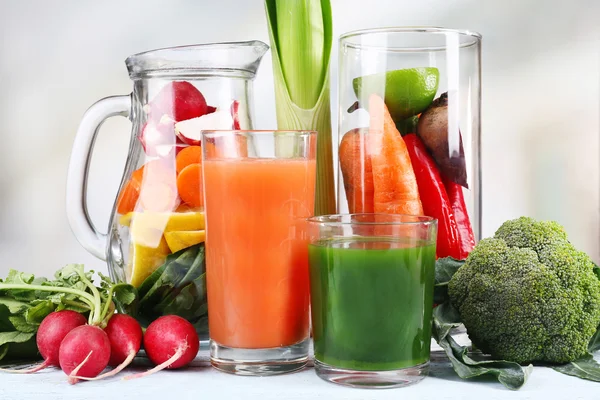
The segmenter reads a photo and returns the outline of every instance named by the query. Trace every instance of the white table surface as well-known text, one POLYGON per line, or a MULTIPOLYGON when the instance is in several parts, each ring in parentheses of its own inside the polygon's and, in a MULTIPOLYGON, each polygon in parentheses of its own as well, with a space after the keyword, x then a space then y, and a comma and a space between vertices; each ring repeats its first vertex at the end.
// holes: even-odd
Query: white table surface
MULTIPOLYGON (((356 389, 343 387, 320 380, 311 367, 297 373, 267 377, 240 377, 216 371, 208 365, 206 351, 201 351, 193 366, 183 370, 163 371, 148 377, 127 381, 120 379, 125 375, 146 369, 143 365, 128 369, 115 377, 95 382, 81 382, 75 385, 69 385, 63 372, 57 369, 51 369, 31 375, 0 373, 0 400, 41 399, 83 400, 88 399, 118 400, 144 399, 177 400, 190 399, 199 400, 218 399, 302 400, 325 399, 363 400, 378 399, 433 399, 437 400, 464 399, 492 400, 501 399, 545 399, 600 399, 600 383, 586 381, 558 373, 548 368, 536 367, 525 386, 518 391, 510 391, 497 382, 488 379, 462 380, 457 377, 443 353, 433 351, 430 376, 415 385, 402 388, 377 390, 373 389, 356 389)), ((145 363, 142 358, 138 363, 145 363)))

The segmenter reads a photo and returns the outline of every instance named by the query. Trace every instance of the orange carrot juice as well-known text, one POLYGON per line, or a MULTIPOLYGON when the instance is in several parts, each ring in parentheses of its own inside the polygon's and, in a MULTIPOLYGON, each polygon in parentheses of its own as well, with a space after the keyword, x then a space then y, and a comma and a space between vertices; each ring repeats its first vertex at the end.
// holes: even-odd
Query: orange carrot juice
POLYGON ((244 158, 204 160, 207 237, 207 289, 210 320, 209 329, 212 340, 226 347, 256 349, 289 346, 308 338, 309 324, 308 238, 305 219, 313 215, 316 165, 315 160, 301 159, 287 159, 244 158))

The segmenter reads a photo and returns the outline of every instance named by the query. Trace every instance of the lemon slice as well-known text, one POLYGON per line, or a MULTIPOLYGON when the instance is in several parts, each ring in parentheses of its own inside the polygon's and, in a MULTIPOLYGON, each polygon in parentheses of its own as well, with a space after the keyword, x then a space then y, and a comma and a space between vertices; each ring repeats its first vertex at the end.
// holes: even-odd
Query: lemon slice
POLYGON ((129 227, 133 224, 138 226, 142 229, 153 229, 163 231, 192 231, 205 229, 205 219, 204 212, 192 211, 187 212, 171 212, 167 213, 147 212, 131 212, 119 217, 119 224, 124 226, 129 227))
POLYGON ((150 247, 138 243, 132 242, 130 249, 130 262, 127 275, 127 280, 135 287, 139 287, 143 282, 149 276, 165 262, 166 257, 170 254, 170 250, 165 239, 161 238, 156 247, 150 247))
POLYGON ((195 231, 173 231, 165 232, 164 236, 168 245, 168 246, 173 253, 183 249, 205 241, 206 234, 204 230, 197 230, 195 231))

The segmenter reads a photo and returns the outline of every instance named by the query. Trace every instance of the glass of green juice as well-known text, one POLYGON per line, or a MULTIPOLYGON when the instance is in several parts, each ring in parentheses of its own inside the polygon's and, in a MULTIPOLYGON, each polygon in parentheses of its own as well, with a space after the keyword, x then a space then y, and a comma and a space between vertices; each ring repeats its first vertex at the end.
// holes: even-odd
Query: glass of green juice
POLYGON ((392 214, 345 214, 321 216, 309 218, 309 257, 312 323, 316 374, 324 380, 348 386, 381 388, 398 387, 415 383, 426 377, 429 367, 434 276, 436 252, 437 220, 430 217, 392 214))

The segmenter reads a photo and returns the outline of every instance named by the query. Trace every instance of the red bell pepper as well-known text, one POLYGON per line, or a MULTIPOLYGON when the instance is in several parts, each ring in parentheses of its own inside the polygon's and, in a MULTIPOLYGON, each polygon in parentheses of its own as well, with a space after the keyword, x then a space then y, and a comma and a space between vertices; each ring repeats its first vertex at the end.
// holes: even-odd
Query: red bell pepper
POLYGON ((463 188, 458 184, 444 177, 443 182, 454 214, 458 229, 460 249, 460 255, 459 259, 465 259, 473 249, 475 245, 474 235, 466 207, 463 194, 463 188))
POLYGON ((420 197, 425 215, 433 217, 438 220, 438 231, 436 253, 437 257, 441 258, 450 256, 461 260, 461 252, 458 229, 451 204, 439 171, 434 161, 428 152, 421 139, 414 134, 409 134, 403 137, 407 147, 417 182, 420 197))

